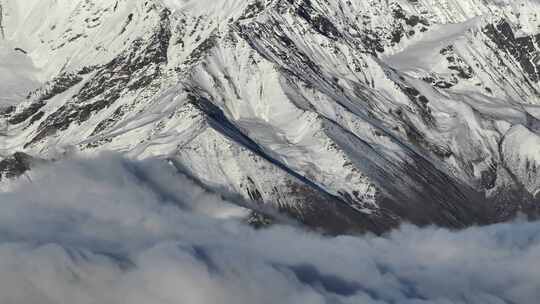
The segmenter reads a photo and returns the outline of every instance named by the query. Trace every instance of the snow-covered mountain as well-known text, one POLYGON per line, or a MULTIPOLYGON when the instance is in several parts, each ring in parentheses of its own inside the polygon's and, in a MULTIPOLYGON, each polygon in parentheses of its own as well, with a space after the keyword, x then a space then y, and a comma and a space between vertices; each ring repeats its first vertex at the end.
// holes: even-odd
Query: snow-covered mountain
POLYGON ((162 157, 208 189, 262 213, 284 212, 311 226, 336 232, 368 230, 381 233, 405 220, 420 225, 435 224, 458 228, 507 220, 520 212, 535 216, 540 211, 540 75, 540 2, 533 0, 183 0, 0 0, 2 39, 0 46, 0 156, 21 152, 40 158, 55 159, 67 154, 118 151, 136 159, 162 157))

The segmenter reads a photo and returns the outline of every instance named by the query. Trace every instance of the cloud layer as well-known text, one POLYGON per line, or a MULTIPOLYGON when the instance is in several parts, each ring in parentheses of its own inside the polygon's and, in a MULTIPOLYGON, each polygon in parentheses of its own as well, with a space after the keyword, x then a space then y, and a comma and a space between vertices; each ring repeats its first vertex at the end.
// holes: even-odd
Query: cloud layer
POLYGON ((513 223, 456 232, 435 228, 423 229, 407 226, 384 237, 323 237, 291 227, 277 225, 266 230, 254 230, 239 221, 247 211, 203 190, 161 161, 135 162, 109 155, 96 158, 65 161, 36 170, 0 190, 0 304, 18 304, 171 303, 195 304, 294 303, 538 303, 540 291, 540 223, 513 223))

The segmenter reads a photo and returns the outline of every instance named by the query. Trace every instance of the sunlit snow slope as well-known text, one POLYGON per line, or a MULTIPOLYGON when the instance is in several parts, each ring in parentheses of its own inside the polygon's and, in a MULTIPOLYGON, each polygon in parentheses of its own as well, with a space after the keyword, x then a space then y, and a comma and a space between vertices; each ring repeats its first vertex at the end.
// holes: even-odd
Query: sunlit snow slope
POLYGON ((260 212, 272 214, 278 211, 299 219, 305 224, 335 232, 368 230, 380 233, 404 221, 458 227, 504 221, 521 212, 534 216, 538 214, 540 181, 536 173, 540 166, 540 5, 537 1, 333 0, 220 0, 216 1, 146 0, 60 0, 30 1, 2 0, 4 38, 1 45, 16 61, 0 59, 0 69, 10 69, 9 88, 1 87, 4 102, 0 111, 0 155, 9 156, 18 150, 40 158, 53 159, 69 153, 94 153, 108 150, 119 151, 135 158, 161 157, 171 160, 175 167, 206 188, 260 212), (40 88, 27 95, 20 92, 40 84, 40 88))

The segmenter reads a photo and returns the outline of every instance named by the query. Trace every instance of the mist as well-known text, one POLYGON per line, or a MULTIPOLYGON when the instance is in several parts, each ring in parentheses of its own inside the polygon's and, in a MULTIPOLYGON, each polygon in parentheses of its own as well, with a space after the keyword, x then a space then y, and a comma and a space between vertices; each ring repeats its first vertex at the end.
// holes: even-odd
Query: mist
POLYGON ((204 190, 161 160, 132 161, 113 154, 67 160, 36 168, 21 178, 0 185, 0 304, 11 304, 178 303, 210 304, 281 303, 538 303, 540 291, 540 223, 520 222, 473 228, 457 232, 439 228, 419 228, 407 225, 383 237, 371 235, 326 237, 295 227, 278 224, 258 231, 245 224, 247 210, 204 190))

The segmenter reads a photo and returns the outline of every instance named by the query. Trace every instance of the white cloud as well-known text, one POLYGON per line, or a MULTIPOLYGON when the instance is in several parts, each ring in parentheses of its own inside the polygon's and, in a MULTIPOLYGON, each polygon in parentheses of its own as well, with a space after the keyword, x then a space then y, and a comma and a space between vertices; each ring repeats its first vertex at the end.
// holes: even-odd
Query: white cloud
POLYGON ((163 162, 155 161, 135 162, 109 155, 96 158, 66 161, 34 170, 28 178, 22 178, 0 194, 0 303, 4 304, 187 303, 417 303, 536 303, 540 295, 540 225, 536 223, 513 223, 456 232, 436 228, 422 229, 407 226, 385 237, 366 236, 360 237, 345 236, 330 238, 279 225, 263 230, 254 230, 237 220, 245 211, 201 189, 163 162))

